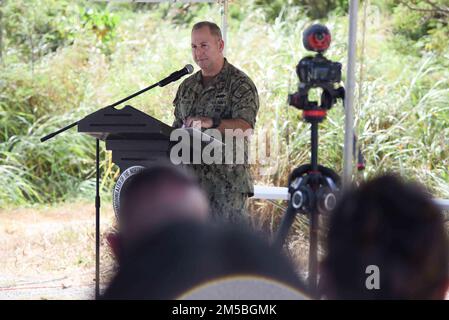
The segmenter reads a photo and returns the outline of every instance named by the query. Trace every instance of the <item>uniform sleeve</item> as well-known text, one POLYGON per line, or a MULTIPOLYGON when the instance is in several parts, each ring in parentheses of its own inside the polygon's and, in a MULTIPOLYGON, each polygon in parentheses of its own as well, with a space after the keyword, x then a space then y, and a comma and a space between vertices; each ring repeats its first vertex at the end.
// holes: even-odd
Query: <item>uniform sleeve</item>
POLYGON ((238 81, 231 87, 232 103, 232 119, 242 119, 249 123, 253 129, 255 126, 257 114, 259 107, 259 101, 257 89, 253 83, 250 79, 243 79, 238 81))
POLYGON ((183 121, 183 120, 180 113, 179 106, 179 100, 182 93, 181 92, 183 88, 182 84, 181 84, 178 89, 176 96, 173 102, 174 110, 174 121, 172 126, 175 128, 179 128, 182 127, 183 121))

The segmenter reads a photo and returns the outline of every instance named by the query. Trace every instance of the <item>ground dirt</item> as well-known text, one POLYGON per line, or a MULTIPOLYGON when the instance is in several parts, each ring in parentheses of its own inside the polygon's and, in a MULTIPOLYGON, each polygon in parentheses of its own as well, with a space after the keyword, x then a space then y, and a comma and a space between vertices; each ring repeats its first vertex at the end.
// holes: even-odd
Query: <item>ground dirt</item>
MULTIPOLYGON (((4 209, 0 210, 0 287, 0 299, 90 299, 94 296, 95 272, 95 207, 91 204, 78 203, 60 205, 49 208, 28 208, 4 209)), ((101 280, 102 288, 109 280, 115 267, 114 261, 105 240, 105 234, 113 229, 114 216, 110 205, 105 205, 101 212, 101 280)))

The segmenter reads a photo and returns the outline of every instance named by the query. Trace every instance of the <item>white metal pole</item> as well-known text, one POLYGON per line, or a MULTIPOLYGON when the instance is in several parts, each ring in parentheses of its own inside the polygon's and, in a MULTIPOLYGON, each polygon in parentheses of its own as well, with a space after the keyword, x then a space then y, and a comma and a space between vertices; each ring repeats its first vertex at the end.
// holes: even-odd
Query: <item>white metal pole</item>
POLYGON ((355 75, 356 53, 357 20, 358 10, 358 0, 351 0, 349 10, 349 23, 348 46, 348 52, 347 67, 345 101, 345 138, 343 164, 343 187, 345 188, 349 186, 352 180, 353 160, 353 145, 354 123, 353 107, 355 86, 355 75))
POLYGON ((222 7, 221 11, 222 17, 222 34, 223 40, 225 44, 224 51, 223 53, 226 58, 227 46, 228 48, 227 37, 227 26, 228 6, 228 0, 222 0, 222 7))

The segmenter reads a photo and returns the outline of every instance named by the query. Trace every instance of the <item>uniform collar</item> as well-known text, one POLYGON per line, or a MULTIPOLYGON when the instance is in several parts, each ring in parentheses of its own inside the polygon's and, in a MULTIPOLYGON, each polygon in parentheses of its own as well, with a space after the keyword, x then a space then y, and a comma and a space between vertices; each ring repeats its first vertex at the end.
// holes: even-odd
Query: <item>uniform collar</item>
MULTIPOLYGON (((223 82, 224 82, 227 76, 228 72, 230 68, 230 64, 228 62, 226 58, 224 58, 224 62, 223 66, 221 70, 214 78, 210 87, 215 87, 218 83, 223 82)), ((201 70, 196 73, 196 78, 195 76, 196 81, 201 85, 202 88, 202 77, 201 70)))

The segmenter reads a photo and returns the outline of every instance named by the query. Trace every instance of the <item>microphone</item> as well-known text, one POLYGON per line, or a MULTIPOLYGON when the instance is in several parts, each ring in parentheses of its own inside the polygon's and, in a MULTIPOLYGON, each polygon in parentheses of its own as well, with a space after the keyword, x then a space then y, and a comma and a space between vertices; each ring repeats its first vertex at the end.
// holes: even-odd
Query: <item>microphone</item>
POLYGON ((159 86, 162 87, 181 78, 182 77, 187 74, 191 74, 192 73, 194 69, 192 65, 191 64, 187 64, 183 69, 176 71, 171 74, 170 75, 159 82, 158 83, 159 86))

